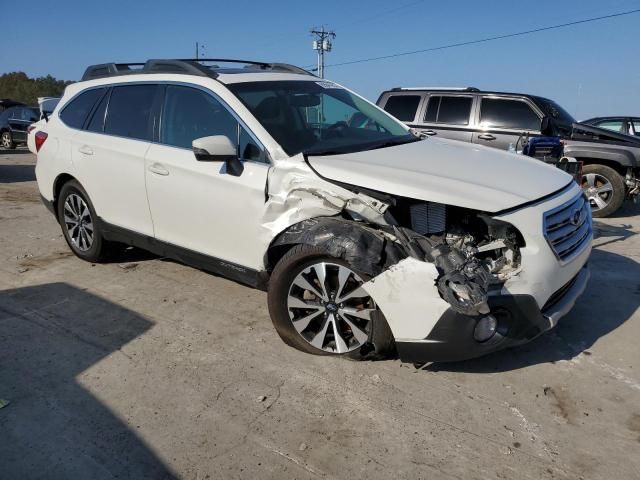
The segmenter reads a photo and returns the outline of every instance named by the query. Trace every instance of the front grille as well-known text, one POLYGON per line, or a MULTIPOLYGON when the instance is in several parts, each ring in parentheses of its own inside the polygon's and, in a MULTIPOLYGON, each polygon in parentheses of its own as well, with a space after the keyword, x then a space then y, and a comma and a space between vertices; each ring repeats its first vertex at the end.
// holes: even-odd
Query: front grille
POLYGON ((556 256, 563 261, 568 261, 581 252, 586 245, 592 240, 592 222, 590 205, 585 196, 581 194, 571 201, 544 214, 544 228, 545 236, 556 256))

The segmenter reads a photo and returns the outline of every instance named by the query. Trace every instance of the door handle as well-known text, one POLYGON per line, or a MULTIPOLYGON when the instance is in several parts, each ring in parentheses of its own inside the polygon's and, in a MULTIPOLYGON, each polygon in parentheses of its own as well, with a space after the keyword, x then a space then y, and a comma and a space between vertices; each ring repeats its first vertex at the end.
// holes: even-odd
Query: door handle
POLYGON ((437 132, 433 130, 423 130, 422 133, 426 135, 431 136, 437 135, 437 132))
POLYGON ((165 176, 169 175, 169 171, 162 165, 158 163, 154 163, 149 166, 148 169, 151 172, 160 175, 165 176))
POLYGON ((94 152, 93 151, 89 146, 85 145, 79 147, 78 151, 83 154, 88 155, 93 155, 94 152))
POLYGON ((479 135, 478 138, 484 140, 495 140, 496 138, 496 137, 490 134, 481 134, 483 135, 479 135))

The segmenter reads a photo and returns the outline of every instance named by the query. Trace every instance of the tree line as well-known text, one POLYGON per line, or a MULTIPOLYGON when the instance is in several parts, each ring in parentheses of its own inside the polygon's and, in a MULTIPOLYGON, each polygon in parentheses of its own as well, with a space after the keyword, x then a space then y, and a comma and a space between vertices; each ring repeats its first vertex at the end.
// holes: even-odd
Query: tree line
POLYGON ((30 78, 23 72, 11 72, 0 75, 0 99, 9 99, 21 102, 28 105, 37 105, 37 97, 60 97, 64 91, 65 87, 74 82, 70 81, 58 80, 50 75, 34 78, 30 78))

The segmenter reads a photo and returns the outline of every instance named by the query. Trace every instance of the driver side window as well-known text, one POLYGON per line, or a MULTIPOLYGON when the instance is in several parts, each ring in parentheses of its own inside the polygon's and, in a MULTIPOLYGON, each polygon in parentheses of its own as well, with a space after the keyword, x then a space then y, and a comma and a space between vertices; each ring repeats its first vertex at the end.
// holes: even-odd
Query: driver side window
POLYGON ((209 136, 221 135, 227 136, 238 149, 239 158, 243 160, 260 161, 264 158, 263 152, 252 138, 220 101, 203 91, 189 87, 170 85, 167 87, 162 117, 160 133, 160 142, 164 144, 182 148, 191 149, 193 139, 209 136))

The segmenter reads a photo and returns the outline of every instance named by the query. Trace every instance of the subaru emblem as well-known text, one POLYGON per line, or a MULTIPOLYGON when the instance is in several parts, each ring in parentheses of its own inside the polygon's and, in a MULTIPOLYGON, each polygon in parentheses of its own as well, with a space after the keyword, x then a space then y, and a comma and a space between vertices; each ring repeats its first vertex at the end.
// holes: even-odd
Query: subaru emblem
POLYGON ((582 213, 581 209, 576 209, 573 213, 570 221, 572 225, 576 226, 581 222, 582 218, 582 213))

